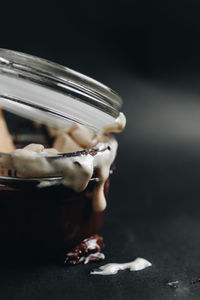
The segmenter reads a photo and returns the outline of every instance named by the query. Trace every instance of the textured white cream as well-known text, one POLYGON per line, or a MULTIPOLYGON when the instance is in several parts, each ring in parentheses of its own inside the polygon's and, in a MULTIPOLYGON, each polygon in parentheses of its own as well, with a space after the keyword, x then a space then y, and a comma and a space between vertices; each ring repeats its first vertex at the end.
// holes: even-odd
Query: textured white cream
POLYGON ((118 118, 116 118, 114 122, 108 125, 103 127, 101 133, 103 134, 111 132, 121 132, 124 128, 126 124, 126 119, 125 115, 121 112, 120 111, 118 118))
MULTIPOLYGON (((104 194, 104 185, 109 176, 111 166, 115 158, 118 144, 116 140, 108 133, 112 131, 119 132, 125 127, 125 117, 121 112, 120 114, 113 124, 104 128, 102 133, 98 134, 88 128, 78 125, 66 130, 49 130, 50 133, 54 138, 53 148, 45 149, 43 145, 37 144, 30 144, 22 149, 17 149, 9 153, 9 155, 0 157, 0 175, 5 176, 10 176, 28 178, 50 177, 61 176, 63 177, 62 183, 77 192, 85 190, 95 171, 95 176, 97 179, 93 194, 93 201, 92 203, 94 211, 103 211, 106 207, 106 200, 104 194), (92 148, 97 149, 97 152, 92 154, 88 153, 69 157, 55 156, 55 154, 62 153, 69 153, 92 148)), ((49 186, 45 183, 40 185, 40 187, 49 186)))
POLYGON ((92 253, 85 258, 84 264, 86 264, 90 262, 90 260, 91 262, 93 258, 98 258, 98 260, 104 260, 105 259, 105 255, 104 254, 100 252, 95 252, 97 253, 92 253))
POLYGON ((98 151, 96 155, 84 154, 72 157, 56 157, 52 158, 52 154, 47 153, 48 149, 45 150, 42 145, 32 144, 22 149, 18 149, 12 152, 7 156, 2 156, 0 159, 0 164, 3 166, 4 170, 10 170, 11 174, 15 174, 15 176, 25 178, 59 176, 63 176, 62 183, 77 192, 83 191, 87 186, 93 174, 94 170, 96 170, 98 179, 94 190, 93 201, 93 209, 96 211, 101 211, 105 209, 106 205, 106 200, 104 194, 104 185, 109 176, 110 168, 115 158, 117 149, 117 142, 113 137, 109 137, 104 143, 100 143, 95 146, 98 151))
POLYGON ((97 270, 90 272, 90 274, 95 275, 113 275, 118 273, 118 271, 123 270, 129 269, 131 271, 137 271, 142 270, 148 267, 152 266, 152 264, 150 262, 143 258, 138 258, 133 261, 126 263, 110 263, 102 266, 97 270))

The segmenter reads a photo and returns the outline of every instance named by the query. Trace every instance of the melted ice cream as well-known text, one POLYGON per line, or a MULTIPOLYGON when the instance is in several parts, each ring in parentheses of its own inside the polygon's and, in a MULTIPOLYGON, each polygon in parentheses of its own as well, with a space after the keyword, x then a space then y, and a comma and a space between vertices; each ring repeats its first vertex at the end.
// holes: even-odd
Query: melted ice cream
POLYGON ((61 157, 53 155, 47 153, 54 151, 51 149, 49 150, 40 145, 33 144, 29 145, 23 149, 18 149, 12 152, 7 156, 2 156, 0 159, 0 163, 4 171, 7 170, 11 176, 23 177, 24 178, 59 176, 63 176, 62 183, 77 192, 83 191, 87 186, 95 170, 96 170, 98 181, 94 190, 93 201, 93 209, 96 211, 100 211, 104 210, 106 206, 106 202, 104 194, 104 185, 109 176, 110 168, 115 158, 117 149, 117 141, 113 138, 109 138, 106 142, 97 144, 96 147, 98 151, 96 155, 84 154, 72 157, 61 157))
POLYGON ((54 138, 53 148, 45 149, 43 145, 37 144, 31 144, 22 149, 17 149, 9 153, 9 155, 0 157, 0 175, 4 176, 8 176, 28 178, 50 177, 61 176, 63 177, 62 183, 77 192, 83 191, 87 186, 95 171, 95 175, 98 179, 93 194, 93 207, 94 211, 103 211, 106 207, 106 200, 104 194, 104 185, 109 176, 111 166, 115 158, 118 146, 117 142, 112 136, 108 135, 108 132, 113 131, 121 131, 125 125, 125 116, 121 113, 114 123, 103 129, 103 133, 101 135, 96 133, 90 129, 79 125, 75 125, 71 129, 59 131, 61 130, 49 131, 54 138), (96 153, 87 153, 76 156, 65 157, 61 155, 56 156, 56 154, 80 151, 84 149, 94 148, 97 149, 96 153))
POLYGON ((121 112, 120 112, 118 117, 116 118, 114 122, 104 127, 103 126, 102 133, 103 134, 111 132, 121 132, 124 128, 126 124, 126 119, 125 115, 121 112))
POLYGON ((100 267, 98 270, 93 270, 95 271, 90 272, 90 274, 95 275, 113 275, 118 273, 118 271, 123 270, 129 269, 131 271, 137 271, 142 270, 152 265, 150 262, 145 259, 141 258, 138 258, 134 260, 134 261, 126 263, 110 263, 100 267))

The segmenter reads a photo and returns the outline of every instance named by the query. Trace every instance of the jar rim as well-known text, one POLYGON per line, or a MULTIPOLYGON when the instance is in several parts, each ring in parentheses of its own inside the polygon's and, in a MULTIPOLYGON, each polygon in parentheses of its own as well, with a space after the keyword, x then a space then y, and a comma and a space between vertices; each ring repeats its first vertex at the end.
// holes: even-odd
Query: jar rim
POLYGON ((0 48, 0 104, 3 108, 15 113, 32 119, 41 122, 47 123, 55 127, 63 127, 65 123, 78 123, 86 126, 98 131, 107 124, 111 123, 119 116, 120 108, 122 104, 122 99, 117 93, 105 85, 91 78, 71 69, 45 59, 40 58, 35 56, 11 50, 0 48))

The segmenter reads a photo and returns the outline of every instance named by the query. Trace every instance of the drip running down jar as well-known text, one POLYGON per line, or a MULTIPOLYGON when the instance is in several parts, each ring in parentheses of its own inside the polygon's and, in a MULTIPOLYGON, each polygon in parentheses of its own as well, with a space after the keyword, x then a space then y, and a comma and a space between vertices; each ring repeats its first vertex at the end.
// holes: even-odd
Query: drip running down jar
POLYGON ((5 251, 29 253, 34 252, 35 255, 51 254, 64 251, 75 246, 85 238, 99 231, 102 225, 109 185, 109 176, 113 169, 118 144, 111 132, 121 132, 125 125, 125 117, 120 111, 122 102, 118 94, 102 84, 77 72, 49 61, 22 53, 4 49, 0 49, 0 209, 0 236, 1 246, 5 251))

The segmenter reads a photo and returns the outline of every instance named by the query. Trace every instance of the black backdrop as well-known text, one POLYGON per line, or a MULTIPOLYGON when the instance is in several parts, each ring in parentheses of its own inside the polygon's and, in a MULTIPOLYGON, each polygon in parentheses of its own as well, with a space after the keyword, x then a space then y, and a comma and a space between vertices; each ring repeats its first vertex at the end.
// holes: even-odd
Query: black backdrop
POLYGON ((170 1, 132 1, 128 0, 110 1, 60 1, 46 5, 44 1, 39 4, 31 2, 24 5, 9 3, 6 8, 2 3, 1 16, 1 43, 2 47, 10 48, 40 55, 71 65, 70 61, 73 56, 74 64, 78 66, 77 55, 81 62, 87 54, 92 62, 98 60, 112 60, 117 66, 122 65, 131 71, 164 73, 165 71, 172 72, 183 69, 198 70, 200 61, 199 56, 200 45, 199 38, 200 27, 199 14, 199 1, 182 1, 178 0, 170 1))
POLYGON ((8 3, 7 8, 2 5, 0 23, 0 46, 40 56, 58 62, 95 78, 110 86, 121 94, 124 100, 123 110, 128 119, 126 131, 118 137, 120 144, 117 162, 117 170, 113 176, 106 220, 102 233, 106 244, 106 262, 124 262, 139 256, 145 257, 152 262, 153 266, 147 270, 135 273, 123 272, 115 277, 95 278, 87 274, 94 267, 90 265, 66 269, 55 265, 41 266, 31 265, 1 268, 1 283, 0 294, 2 299, 88 299, 92 297, 96 299, 173 299, 200 299, 200 284, 191 285, 191 280, 200 276, 199 232, 200 228, 200 189, 199 185, 200 169, 200 97, 199 81, 200 61, 200 6, 199 1, 190 0, 158 1, 102 1, 59 1, 47 4, 32 2, 24 4, 8 3), (179 280, 179 289, 170 288, 166 282, 179 280))
POLYGON ((53 59, 57 61, 71 65, 70 61, 73 57, 73 65, 78 67, 77 56, 82 62, 87 54, 92 64, 95 60, 111 60, 117 66, 124 66, 132 72, 136 70, 139 72, 158 73, 172 72, 180 70, 199 70, 199 54, 200 46, 199 37, 200 28, 199 13, 199 1, 191 0, 182 1, 178 0, 170 1, 132 1, 128 0, 120 1, 94 1, 57 1, 57 3, 48 3, 42 2, 38 4, 32 2, 21 5, 17 3, 10 3, 5 7, 2 3, 1 16, 1 46, 36 54, 53 59))

